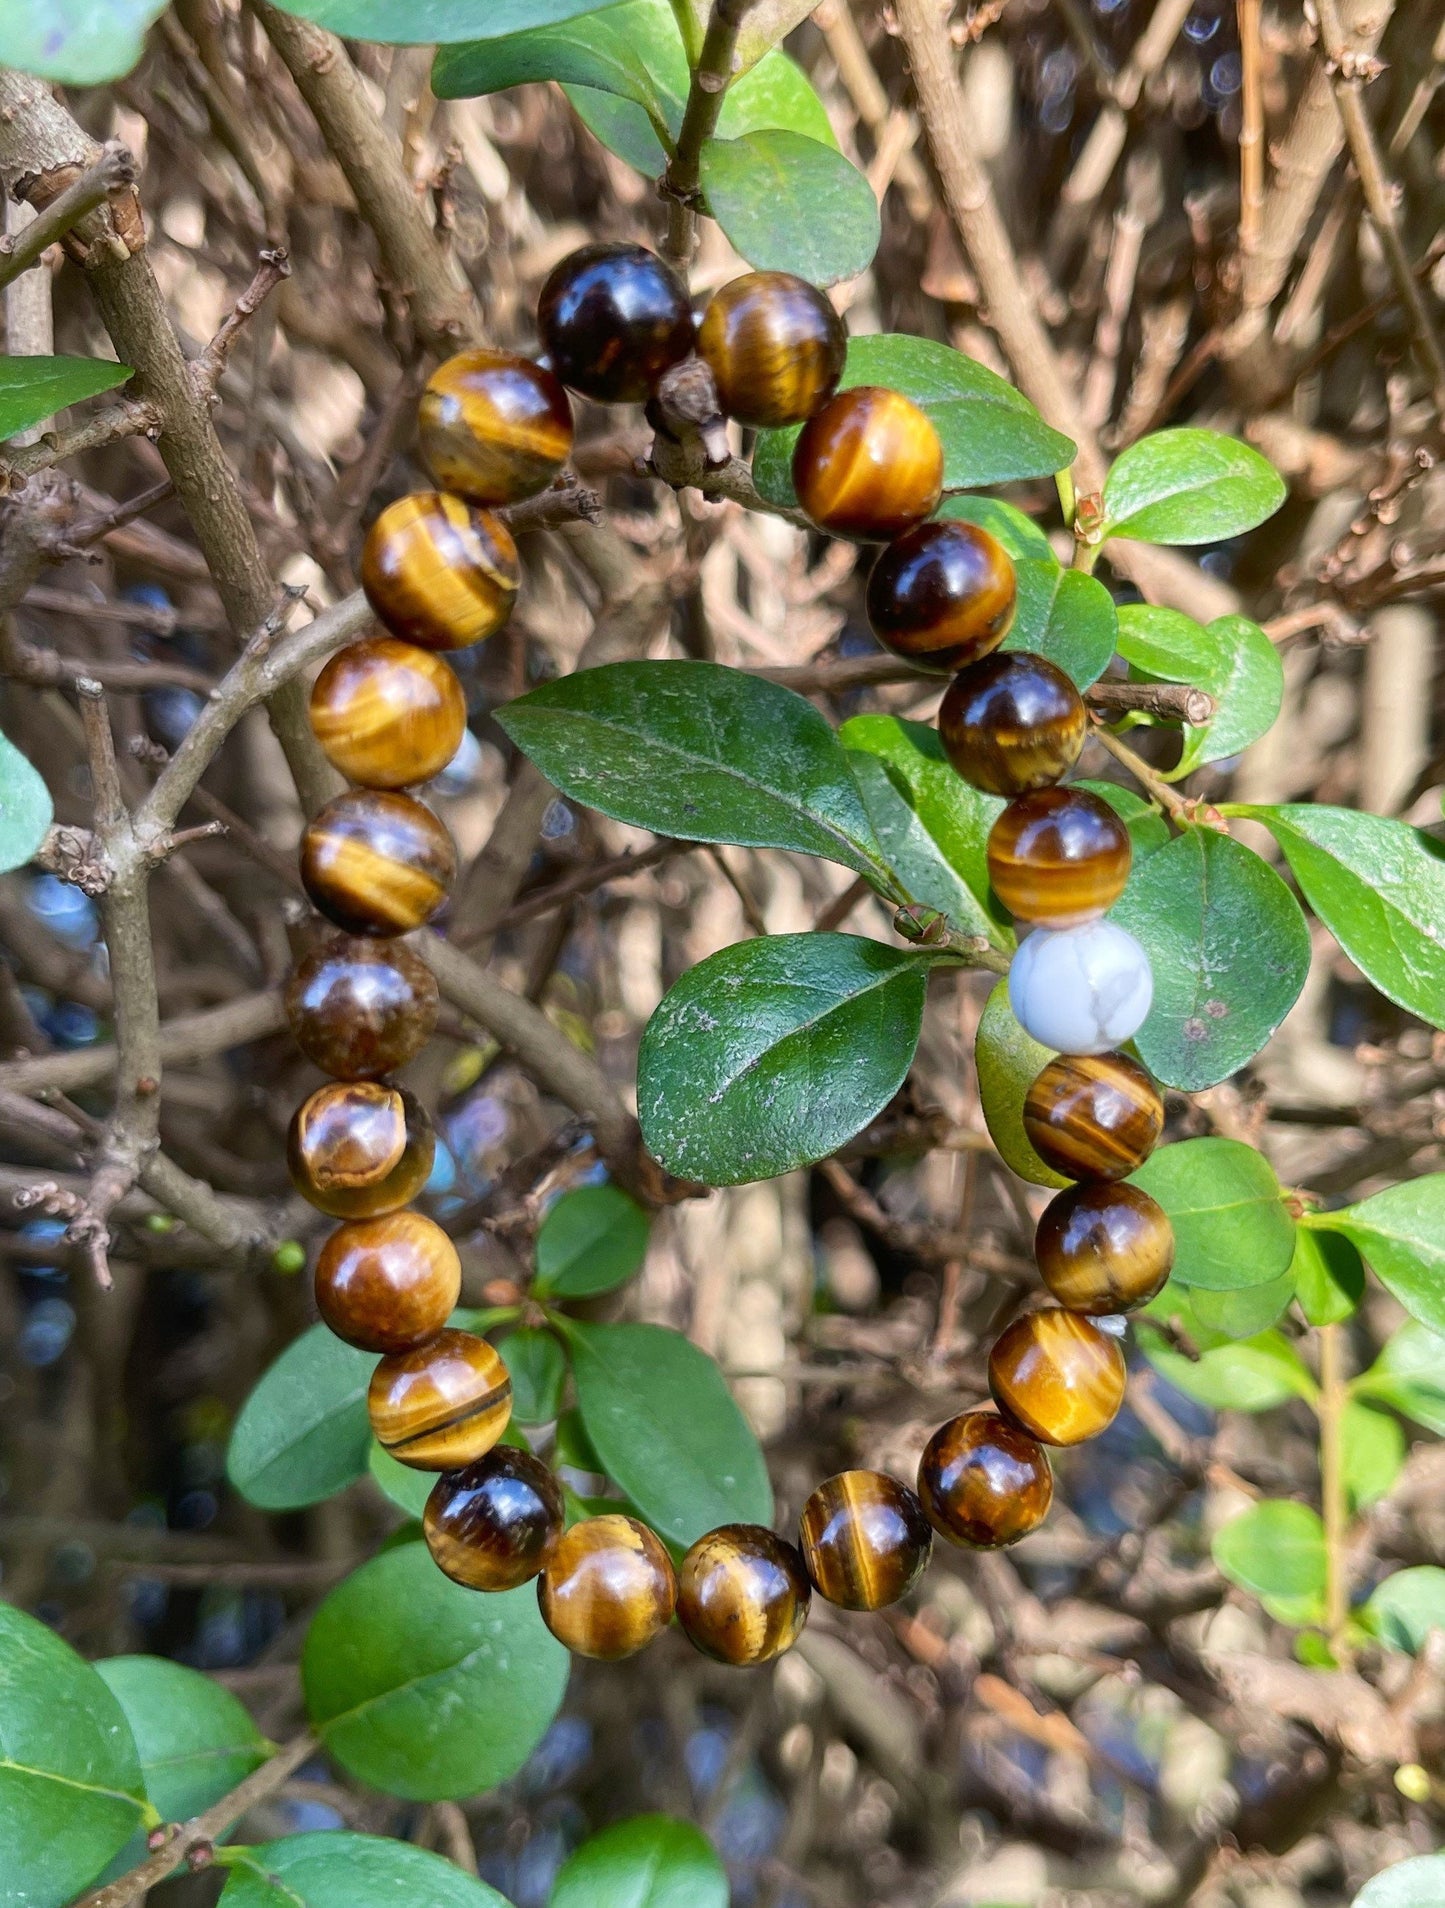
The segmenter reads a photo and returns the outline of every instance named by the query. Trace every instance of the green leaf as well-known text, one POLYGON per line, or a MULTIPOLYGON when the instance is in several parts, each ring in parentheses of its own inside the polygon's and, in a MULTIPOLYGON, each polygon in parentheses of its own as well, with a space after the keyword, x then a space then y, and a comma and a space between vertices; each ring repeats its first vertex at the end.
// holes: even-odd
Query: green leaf
POLYGON ((1406 1446, 1403 1429, 1396 1418, 1353 1399, 1347 1401, 1341 1420, 1341 1440, 1344 1474, 1350 1509, 1356 1514, 1388 1494, 1394 1485, 1405 1460, 1406 1446))
POLYGON ((1226 664, 1223 643, 1211 637, 1207 629, 1180 611, 1152 604, 1136 603, 1119 606, 1117 644, 1119 654, 1134 669, 1147 677, 1165 681, 1189 683, 1206 688, 1220 678, 1226 664))
POLYGON ((945 498, 936 514, 937 518, 972 523, 992 534, 1015 562, 1036 560, 1060 568, 1047 535, 1032 518, 1015 506, 1000 499, 985 495, 956 495, 945 498))
POLYGON ((1237 755, 1268 732, 1281 712, 1285 675, 1278 651, 1261 627, 1244 617, 1232 615, 1210 622, 1206 633, 1222 647, 1222 667, 1206 682, 1199 683, 1215 697, 1216 713, 1208 724, 1186 728, 1183 752, 1169 779, 1178 779, 1202 765, 1237 755))
POLYGON ((1438 1908, 1445 1899, 1445 1853, 1410 1858, 1393 1866, 1371 1880, 1355 1897, 1351 1908, 1438 1908))
POLYGON ((602 11, 612 0, 414 0, 325 0, 291 0, 285 10, 320 23, 344 38, 378 41, 384 44, 444 44, 462 41, 488 41, 537 29, 544 29, 602 11))
POLYGON ((139 1755, 146 1795, 165 1822, 184 1822, 220 1800, 266 1759, 269 1747, 244 1707, 230 1692, 197 1671, 163 1658, 133 1654, 104 1660, 94 1667, 123 1710, 139 1755))
POLYGON ((1237 1071, 1261 1050, 1297 999, 1310 970, 1309 932, 1297 902, 1281 878, 1250 849, 1212 828, 1191 827, 1140 864, 1111 917, 1135 935, 1149 955, 1155 978, 1151 1012, 1135 1038, 1140 1057, 1164 1084, 1191 1092, 1215 1085, 1237 1071))
POLYGON ((772 1177, 830 1155, 878 1114, 904 1082, 921 1028, 927 971, 932 957, 841 934, 805 933, 754 939, 723 949, 685 973, 656 1009, 643 1035, 638 1064, 638 1109, 644 1140, 655 1158, 676 1175, 722 1186, 772 1177))
POLYGON ((1131 838, 1134 871, 1138 869, 1149 856, 1168 845, 1173 838, 1169 827, 1160 814, 1145 800, 1133 791, 1115 783, 1089 779, 1083 779, 1071 785, 1086 789, 1108 803, 1126 824, 1131 838))
POLYGON ((583 1298, 606 1292, 624 1283, 641 1269, 648 1245, 649 1221, 647 1214, 616 1185, 578 1187, 562 1194, 549 1209, 538 1231, 535 1251, 536 1273, 532 1289, 534 1297, 583 1298))
POLYGON ((1064 671, 1083 690, 1101 677, 1115 654, 1119 618, 1111 595, 1099 580, 1074 569, 1063 569, 1051 555, 1047 561, 1029 558, 1015 560, 1018 597, 1014 625, 1002 646, 1005 651, 1023 651, 1041 655, 1064 671))
POLYGON ((1232 1340, 1253 1337, 1275 1323, 1284 1313, 1295 1293, 1292 1272, 1288 1267, 1283 1274, 1262 1284, 1222 1292, 1199 1286, 1177 1288, 1189 1295, 1197 1328, 1232 1340))
POLYGON ((1305 1505, 1287 1501, 1267 1500, 1257 1503, 1227 1523, 1214 1536, 1211 1548, 1215 1563, 1231 1582, 1257 1595, 1268 1612, 1284 1624, 1301 1625, 1322 1621, 1326 1580, 1326 1553, 1323 1526, 1317 1513, 1305 1505))
POLYGON ((1174 1228, 1176 1251, 1173 1275, 1180 1283, 1222 1292, 1270 1283, 1287 1270, 1293 1256, 1295 1225, 1284 1203, 1274 1170, 1262 1155, 1242 1141, 1207 1136, 1160 1147, 1132 1179, 1163 1206, 1174 1228))
POLYGON ((1258 820, 1274 835, 1307 901, 1350 958, 1383 995, 1437 1027, 1445 1027, 1445 843, 1407 824, 1360 812, 1312 804, 1241 805, 1228 811, 1258 820))
POLYGON ((389 1501, 405 1512, 409 1518, 420 1519, 436 1477, 435 1473, 421 1471, 401 1463, 373 1438, 368 1454, 368 1468, 372 1477, 389 1501))
POLYGON ((165 8, 162 0, 70 0, 42 8, 24 6, 21 0, 0 0, 0 46, 6 66, 68 85, 98 85, 124 76, 140 59, 147 29, 165 8))
POLYGON ((619 1822, 583 1843, 560 1869, 548 1908, 727 1908, 730 1896, 727 1874, 707 1838, 691 1824, 661 1815, 646 1815, 619 1822))
POLYGON ((1396 1185, 1346 1208, 1311 1214, 1309 1224, 1340 1233, 1353 1242, 1380 1279, 1412 1316, 1434 1331, 1445 1333, 1445 1174, 1436 1173, 1396 1185))
POLYGON ((139 1826, 153 1826, 160 1818, 146 1802, 140 1758, 123 1710, 102 1678, 47 1626, 11 1606, 0 1604, 0 1908, 61 1908, 98 1875, 139 1826))
MULTIPOLYGON (((980 488, 1030 477, 1049 476, 1069 465, 1077 452, 1073 442, 1047 426, 1023 394, 981 364, 948 346, 902 333, 852 337, 840 388, 877 384, 902 392, 928 414, 940 434, 945 454, 944 486, 947 491, 980 488)), ((795 506, 797 501, 791 478, 791 461, 800 427, 759 433, 753 464, 753 477, 761 494, 774 505, 795 506)))
POLYGON ((1428 1565, 1400 1569, 1377 1586, 1364 1608, 1364 1618, 1386 1647, 1412 1654, 1419 1654, 1432 1630, 1445 1630, 1445 1569, 1428 1565))
MULTIPOLYGON (((742 73, 756 63, 768 48, 776 45, 813 10, 814 0, 755 0, 745 11, 738 39, 735 71, 742 73)), ((713 0, 683 0, 684 9, 690 13, 691 33, 690 57, 694 63, 701 48, 713 0)))
POLYGON ((31 764, 4 736, 0 734, 0 872, 7 872, 27 863, 40 846, 53 819, 53 804, 44 780, 31 764))
POLYGON ((366 1403, 367 1389, 377 1358, 344 1344, 319 1323, 309 1328, 274 1361, 251 1392, 234 1425, 227 1455, 227 1476, 247 1501, 265 1510, 300 1508, 328 1498, 365 1473, 371 1436, 366 1403))
POLYGON ((1291 1341, 1274 1330, 1204 1351, 1196 1362, 1171 1349, 1162 1336, 1141 1322, 1139 1344, 1151 1364, 1176 1390, 1213 1409, 1256 1413, 1272 1409, 1298 1397, 1312 1402, 1318 1388, 1291 1341))
POLYGON ((1439 1435, 1445 1435, 1445 1338, 1412 1320, 1406 1322, 1391 1335, 1374 1366, 1354 1380, 1350 1388, 1353 1395, 1377 1399, 1439 1435))
POLYGON ((982 1111, 990 1136, 1002 1159, 1019 1176, 1032 1183, 1058 1189, 1072 1183, 1045 1164, 1028 1140, 1022 1121, 1022 1110, 1029 1086, 1055 1054, 1025 1032, 1011 1010, 1006 977, 999 980, 991 992, 980 1019, 975 1042, 975 1063, 982 1111))
POLYGON ((308 1713, 328 1751, 356 1780, 405 1799, 433 1801, 475 1795, 510 1777, 525 1762, 559 1708, 569 1672, 567 1651, 545 1630, 533 1586, 483 1596, 455 1584, 437 1569, 424 1545, 410 1543, 378 1555, 349 1576, 327 1596, 312 1621, 301 1656, 302 1682, 308 1713))
MULTIPOLYGON (((741 75, 727 90, 715 132, 720 139, 735 139, 756 131, 775 128, 797 133, 836 149, 838 143, 826 107, 805 71, 788 55, 780 50, 767 53, 758 64, 741 75)), ((665 0, 655 0, 660 9, 672 14, 665 0)))
POLYGON ((1292 1268, 1300 1311, 1309 1325, 1317 1327, 1337 1323, 1353 1315, 1364 1289, 1365 1271, 1359 1252, 1345 1237, 1303 1223, 1297 1229, 1292 1268))
POLYGON ((771 127, 731 139, 715 137, 703 143, 699 172, 708 210, 737 252, 756 269, 790 271, 822 287, 857 276, 871 264, 882 232, 878 204, 869 182, 836 147, 791 131, 771 127))
POLYGON ((1102 497, 1107 534, 1167 544, 1203 544, 1236 536, 1260 524, 1278 509, 1286 496, 1285 484, 1267 460, 1245 443, 1208 430, 1189 428, 1160 431, 1137 441, 1122 453, 1109 472, 1102 497))
POLYGON ((303 1833, 246 1850, 230 1857, 230 1873, 220 1899, 225 1908, 510 1908, 503 1895, 443 1858, 410 1844, 344 1831, 303 1833))
POLYGON ((1003 951, 1014 946, 1010 920, 990 888, 986 855, 987 836, 1004 803, 966 783, 950 766, 935 727, 888 715, 868 714, 848 719, 838 733, 888 864, 911 899, 939 909, 961 933, 983 937, 1003 951))
POLYGON ((766 1465, 757 1438, 731 1395, 718 1364, 679 1333, 649 1324, 598 1324, 569 1319, 565 1328, 571 1350, 578 1406, 585 1429, 606 1472, 660 1535, 685 1548, 711 1528, 730 1522, 771 1523, 774 1505, 766 1465))
POLYGON ((651 9, 635 0, 632 5, 611 8, 559 27, 544 27, 506 37, 493 37, 440 48, 433 66, 432 86, 439 98, 477 97, 528 82, 555 80, 605 93, 640 109, 655 136, 680 120, 678 104, 668 113, 669 95, 653 77, 638 46, 635 15, 642 12, 644 25, 651 9))
POLYGON ((497 712, 503 730, 563 793, 619 820, 681 838, 789 849, 830 859, 873 878, 885 871, 882 856, 835 732, 805 698, 762 679, 704 661, 616 662, 548 682, 497 712))
MULTIPOLYGON (((105 360, 59 356, 0 357, 0 439, 8 439, 50 417, 66 407, 119 386, 133 375, 130 367, 105 360)), ((108 25, 112 34, 130 34, 125 22, 127 14, 134 23, 134 38, 126 37, 126 63, 102 77, 116 77, 139 57, 139 36, 162 9, 148 6, 134 10, 103 2, 76 8, 86 17, 76 25, 104 40, 108 25)), ((0 33, 6 64, 38 72, 15 55, 15 44, 5 26, 5 16, 13 0, 0 3, 0 33)), ((66 31, 51 11, 46 16, 50 40, 66 31)), ((84 52, 62 57, 105 59, 103 51, 92 46, 84 52)), ((29 20, 40 18, 32 11, 29 20)))
POLYGON ((513 1387, 513 1418, 521 1424, 538 1425, 554 1421, 558 1414, 561 1392, 566 1375, 566 1359, 562 1346, 550 1330, 525 1327, 500 1340, 497 1347, 508 1367, 513 1387))

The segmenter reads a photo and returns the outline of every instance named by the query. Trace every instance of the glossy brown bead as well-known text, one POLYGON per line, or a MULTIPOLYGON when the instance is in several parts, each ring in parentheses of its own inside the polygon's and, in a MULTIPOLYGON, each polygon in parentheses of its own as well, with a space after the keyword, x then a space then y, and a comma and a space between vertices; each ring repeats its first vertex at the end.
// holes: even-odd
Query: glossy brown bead
POLYGON ((347 1223, 330 1235, 318 1255, 314 1291, 321 1318, 337 1336, 362 1350, 387 1354, 411 1351, 436 1337, 457 1305, 460 1293, 460 1262, 455 1247, 443 1230, 418 1212, 407 1210, 347 1223))
POLYGON ((1124 1313, 1147 1303, 1164 1286, 1173 1264, 1174 1240, 1171 1223, 1162 1207, 1142 1189, 1123 1182, 1082 1184, 1059 1193, 1042 1214, 1036 1233, 1036 1254, 1041 1276, 1052 1295, 1070 1311, 1100 1315, 1124 1313))
POLYGON ((1124 1052, 1107 1052, 1097 1055, 1058 1055, 1041 1070, 1026 1092, 1022 1115, 1025 1131, 1036 1152, 1057 1172, 1076 1180, 1114 1180, 1128 1177, 1149 1157, 1162 1134, 1165 1108, 1159 1089, 1146 1069, 1124 1052))
POLYGON ((503 1358, 486 1340, 466 1331, 446 1329, 417 1349, 384 1357, 373 1371, 368 1393, 368 1413, 376 1440, 399 1461, 419 1470, 451 1471, 476 1461, 494 1447, 511 1420, 512 1382, 503 1358))
POLYGON ((396 789, 427 781, 440 772, 455 755, 466 726, 466 701, 459 681, 447 663, 435 654, 387 636, 353 644, 337 653, 319 675, 310 694, 310 725, 329 761, 351 781, 370 788, 396 789))
POLYGON ((438 367, 423 390, 417 413, 421 455, 438 489, 482 506, 499 507, 522 501, 546 489, 571 453, 574 423, 566 392, 555 374, 527 358, 506 352, 476 347, 457 354, 438 367))
POLYGON ((478 1461, 439 1477, 428 1498, 423 1515, 423 1532, 433 1559, 447 1576, 468 1588, 491 1593, 515 1589, 539 1575, 562 1535, 565 1511, 562 1489, 552 1470, 529 1452, 499 1444, 478 1461))
POLYGON ((688 1637, 701 1652, 731 1666, 752 1666, 770 1660, 793 1646, 806 1621, 811 1595, 809 1580, 799 1550, 763 1526, 736 1524, 719 1527, 697 1540, 685 1555, 679 1574, 678 1617, 688 1637))
POLYGON ((723 412, 753 428, 777 428, 801 422, 812 416, 835 390, 845 365, 847 341, 843 323, 824 294, 806 281, 786 272, 767 271, 747 274, 722 287, 712 298, 698 330, 697 350, 712 370, 723 412))
POLYGON ((989 1386, 997 1404, 1023 1428, 1045 1443, 1063 1446, 1079 1443, 1100 1434, 1113 1420, 1123 1400, 1126 1378, 1125 1360, 1118 1339, 1069 1309, 1047 1308, 1017 1318, 997 1339, 989 1358, 989 1386))
POLYGON ((390 1083, 361 1081, 329 1084, 317 1089, 297 1110, 288 1130, 287 1165, 295 1189, 316 1208, 338 1218, 372 1218, 399 1210, 418 1194, 429 1176, 434 1158, 434 1133, 425 1111, 409 1092, 390 1083))
POLYGON ((867 611, 873 632, 885 647, 923 669, 956 670, 985 656, 1002 642, 1012 624, 1016 599, 1015 571, 1007 552, 991 535, 973 524, 945 520, 922 524, 894 540, 876 561, 867 588, 867 611))
POLYGON ((386 790, 354 789, 331 800, 307 826, 301 842, 300 872, 308 897, 324 916, 349 933, 382 937, 404 934, 426 923, 443 906, 456 875, 456 850, 446 827, 430 810, 410 795, 386 790))
POLYGON ((664 372, 690 354, 694 343, 694 322, 685 284, 664 261, 639 244, 598 242, 579 249, 560 262, 543 285, 538 308, 539 332, 554 370, 563 383, 595 400, 608 403, 639 402, 649 397, 664 372))
POLYGON ((1012 1544, 1042 1524, 1054 1494, 1051 1465, 1041 1443, 1018 1425, 990 1410, 969 1410, 939 1427, 926 1446, 919 1465, 918 1491, 929 1520, 941 1535, 957 1544, 986 1550, 1012 1544))
POLYGON ((880 387, 862 386, 836 394, 803 426, 792 460, 793 482, 803 510, 817 527, 835 536, 884 541, 897 537, 932 514, 942 494, 943 450, 936 430, 926 414, 900 394, 880 387))
POLYGON ((436 1025, 439 995, 436 979, 424 962, 406 946, 335 935, 303 958, 286 983, 285 1004, 292 1035, 308 1059, 323 1071, 343 1081, 373 1080, 403 1067, 423 1049, 436 1025))
POLYGON ((552 1553, 538 1583, 539 1608, 547 1627, 573 1654, 608 1661, 629 1657, 650 1643, 670 1622, 676 1602, 677 1582, 669 1554, 654 1533, 635 1519, 618 1513, 580 1520, 564 1533, 552 1553))
POLYGON ((993 824, 987 843, 987 863, 991 882, 1000 900, 1016 918, 1051 928, 1075 927, 1103 915, 1123 893, 1131 867, 1131 841, 1124 823, 1102 799, 1086 790, 1064 786, 1040 789, 1014 799, 993 824))
POLYGON ((852 1610, 878 1610, 897 1602, 910 1590, 927 1565, 933 1538, 921 1503, 913 1491, 885 1473, 853 1469, 826 1480, 808 1498, 800 1519, 800 1549, 811 1584, 831 1603, 852 1610))
POLYGON ((1054 784, 1071 769, 1080 754, 1087 726, 1084 701, 1068 676, 1046 659, 1023 653, 994 653, 962 670, 948 687, 939 710, 938 729, 946 755, 956 772, 976 788, 1009 798, 1054 784))
POLYGON ((394 637, 432 651, 462 650, 484 640, 505 624, 514 605, 521 577, 515 542, 505 523, 490 512, 473 508, 459 498, 423 491, 397 500, 378 515, 365 538, 361 563, 361 583, 375 615, 394 637))

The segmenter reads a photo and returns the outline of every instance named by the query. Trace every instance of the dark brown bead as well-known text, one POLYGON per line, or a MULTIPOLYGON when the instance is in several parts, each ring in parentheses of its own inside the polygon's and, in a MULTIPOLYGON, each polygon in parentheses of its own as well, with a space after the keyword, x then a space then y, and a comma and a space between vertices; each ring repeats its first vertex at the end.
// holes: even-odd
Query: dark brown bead
POLYGON ((565 1513, 562 1489, 552 1470, 529 1452, 499 1444, 478 1461, 439 1477, 428 1498, 423 1515, 423 1532, 434 1561, 447 1576, 468 1588, 489 1593, 515 1589, 539 1575, 562 1534, 565 1513))
POLYGON ((931 1532, 922 1506, 914 1492, 888 1475, 870 1470, 853 1470, 836 1475, 819 1486, 806 1501, 800 1520, 800 1549, 812 1585, 832 1604, 855 1610, 879 1610, 906 1596, 925 1568, 931 1551, 931 1532))
POLYGON ((977 788, 1010 798, 1054 783, 1070 770, 1080 754, 1087 727, 1084 701, 1069 676, 1045 659, 1024 653, 995 653, 965 668, 949 685, 938 713, 938 728, 946 755, 956 772, 977 788))
POLYGON ((1105 914, 1123 892, 1129 876, 1132 850, 1127 828, 1111 806, 1089 791, 1069 786, 1043 788, 1014 799, 993 824, 986 847, 990 880, 1001 902, 1019 919, 1050 928, 1075 927, 1105 914))
POLYGON ((515 543, 505 523, 490 512, 473 508, 459 498, 423 491, 398 500, 377 515, 364 542, 361 565, 361 583, 375 615, 393 636, 432 651, 460 650, 486 639, 505 624, 514 606, 521 576, 515 543))
POLYGON ((581 248, 562 260, 543 285, 538 308, 539 331, 552 366, 562 382, 594 400, 611 403, 644 401, 665 372, 693 350, 694 322, 684 283, 665 261, 638 244, 596 243, 581 248))
POLYGON ((1052 1445, 1072 1445, 1096 1436, 1112 1422, 1123 1401, 1127 1367, 1118 1339, 1072 1311, 1049 1307, 1017 1318, 997 1339, 989 1359, 990 1388, 997 1405, 1034 1436, 1052 1445))
POLYGON ((1002 642, 1012 624, 1016 599, 1015 569, 1007 552, 989 533, 970 523, 945 520, 921 524, 894 540, 876 561, 867 586, 867 612, 873 632, 885 647, 923 669, 956 670, 985 656, 1002 642))
POLYGON ((512 1381, 500 1354, 486 1340, 466 1331, 444 1328, 433 1340, 412 1351, 384 1356, 373 1372, 368 1391, 368 1415, 377 1441, 399 1461, 419 1470, 451 1471, 480 1459, 495 1445, 511 1420, 512 1381))
POLYGON ((793 1646, 806 1621, 812 1591, 802 1558, 796 1548, 763 1526, 736 1524, 719 1527, 696 1541, 685 1556, 679 1573, 678 1616, 684 1630, 697 1649, 723 1663, 749 1667, 770 1660, 793 1646))
POLYGON ((327 759, 352 781, 371 788, 396 789, 431 780, 455 755, 466 726, 466 700, 455 674, 441 657, 393 638, 385 637, 356 643, 336 653, 320 674, 310 692, 310 724, 327 759))
POLYGON ((317 1209, 339 1218, 370 1218, 396 1211, 420 1193, 431 1171, 434 1155, 434 1133, 425 1111, 409 1092, 392 1084, 365 1081, 329 1084, 319 1088, 299 1107, 290 1124, 287 1146, 287 1167, 297 1191, 317 1209))
POLYGON ((806 281, 786 272, 753 272, 724 285, 712 298, 699 327, 697 349, 712 370, 722 410, 742 423, 755 428, 776 428, 798 423, 813 415, 835 390, 844 368, 847 341, 843 323, 824 294, 806 281))
POLYGON ((980 1409, 967 1412, 940 1426, 926 1446, 919 1465, 918 1492, 933 1528, 952 1542, 974 1548, 990 1549, 1012 1544, 1039 1526, 1047 1515, 1053 1495, 1052 1471, 1046 1452, 1036 1438, 996 1412, 980 1409))
POLYGON ((1107 1052, 1095 1056, 1060 1054, 1046 1065, 1028 1088, 1022 1114, 1025 1131, 1035 1150, 1054 1170, 1076 1180, 1117 1180, 1134 1173, 1149 1157, 1163 1132, 1164 1106, 1159 1089, 1145 1068, 1125 1053, 1107 1052))
POLYGON ((393 937, 425 924, 443 905, 456 874, 456 850, 447 829, 431 811, 410 795, 384 790, 348 790, 328 803, 308 825, 301 840, 300 871, 305 890, 320 913, 351 934, 393 937))
POLYGON ((493 508, 517 503, 546 489, 571 453, 574 430, 571 409, 564 387, 549 370, 517 354, 476 347, 457 354, 438 367, 424 388, 417 413, 421 455, 439 490, 493 508))
POLYGON ((1041 1275, 1052 1295, 1070 1311, 1100 1315, 1124 1313, 1147 1303, 1164 1286, 1173 1264, 1174 1248, 1172 1225, 1162 1207, 1145 1191, 1129 1183, 1092 1183, 1072 1187, 1057 1195, 1042 1215, 1036 1233, 1036 1253, 1041 1275))
POLYGON ((835 394, 802 428, 791 463, 794 485, 804 512, 821 529, 835 536, 884 541, 897 537, 931 515, 941 497, 944 465, 941 441, 928 415, 900 394, 880 387, 860 386, 835 394))
POLYGON ((460 1293, 460 1261, 455 1247, 439 1226, 416 1211, 407 1210, 343 1224, 326 1240, 318 1257, 314 1292, 322 1319, 338 1337, 363 1350, 387 1354, 410 1351, 435 1338, 456 1306, 460 1293))
POLYGON ((406 946, 337 935, 303 958, 286 984, 285 1004, 292 1035, 307 1057, 323 1071, 343 1081, 373 1080, 403 1067, 423 1049, 436 1025, 439 995, 436 979, 423 961, 406 946))
POLYGON ((677 1593, 676 1575, 665 1547, 650 1529, 627 1515, 609 1514, 580 1520, 565 1532, 553 1551, 538 1583, 539 1608, 546 1626, 572 1653, 609 1662, 631 1656, 656 1638, 672 1619, 677 1593))

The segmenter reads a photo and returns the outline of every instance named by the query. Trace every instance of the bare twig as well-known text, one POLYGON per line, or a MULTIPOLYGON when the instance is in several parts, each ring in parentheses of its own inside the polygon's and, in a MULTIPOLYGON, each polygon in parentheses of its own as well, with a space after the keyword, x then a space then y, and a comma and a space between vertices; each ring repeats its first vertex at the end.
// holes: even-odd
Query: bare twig
POLYGON ((285 247, 263 248, 252 279, 205 348, 191 366, 192 381, 198 397, 212 405, 230 353, 241 332, 272 290, 290 275, 290 264, 285 247))
POLYGON ((85 170, 18 234, 0 238, 0 288, 36 263, 50 246, 65 237, 78 223, 116 193, 133 185, 136 175, 135 161, 129 151, 117 141, 106 144, 96 162, 85 170))
POLYGON ((715 129, 723 101, 733 75, 739 33, 753 0, 714 0, 699 60, 692 74, 689 94, 674 154, 658 188, 668 204, 669 222, 664 253, 684 270, 690 262, 695 241, 702 147, 715 129))

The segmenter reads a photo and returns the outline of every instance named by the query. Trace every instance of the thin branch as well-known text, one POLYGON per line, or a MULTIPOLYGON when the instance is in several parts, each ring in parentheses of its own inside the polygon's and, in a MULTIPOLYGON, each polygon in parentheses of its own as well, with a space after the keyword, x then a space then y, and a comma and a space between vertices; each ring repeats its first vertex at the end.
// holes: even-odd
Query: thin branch
POLYGON ((199 399, 214 405, 219 384, 231 351, 244 328, 273 289, 290 275, 291 269, 286 248, 278 246, 262 249, 253 278, 222 322, 214 336, 191 365, 192 382, 199 399))
POLYGON ((1241 54, 1241 123, 1238 141, 1241 186, 1238 243, 1241 257, 1249 257, 1256 250, 1260 235, 1265 183, 1264 162, 1264 122, 1261 39, 1261 0, 1236 0, 1241 54))
MULTIPOLYGON (((285 1015, 278 989, 266 989, 193 1014, 176 1017, 160 1024, 158 1039, 160 1057, 165 1065, 181 1067, 266 1037, 285 1027, 285 1015)), ((73 1092, 105 1080, 118 1065, 118 1050, 114 1043, 98 1043, 90 1047, 33 1056, 0 1065, 0 1088, 26 1094, 52 1088, 73 1092)))
MULTIPOLYGON (((843 692, 858 687, 909 682, 922 685, 930 682, 942 691, 942 679, 925 677, 914 665, 881 653, 798 665, 764 666, 746 672, 807 695, 843 692)), ((1100 681, 1084 692, 1088 704, 1101 711, 1137 711, 1167 720, 1183 721, 1197 726, 1211 720, 1215 712, 1215 699, 1206 691, 1184 684, 1155 684, 1100 681)))
POLYGON ((100 207, 113 194, 134 185, 137 170, 132 155, 119 141, 106 144, 96 162, 84 171, 18 234, 0 237, 0 289, 38 262, 49 247, 62 239, 91 212, 100 207))
POLYGON ((690 262, 696 236, 696 210, 700 187, 700 163, 703 146, 715 129, 728 86, 733 78, 739 32, 754 0, 714 0, 699 60, 694 70, 675 151, 658 189, 669 205, 669 226, 663 254, 684 270, 690 262))
POLYGON ((1118 737, 1101 724, 1091 728, 1092 736, 1137 780, 1179 827, 1193 820, 1190 804, 1156 773, 1150 765, 1118 737))

